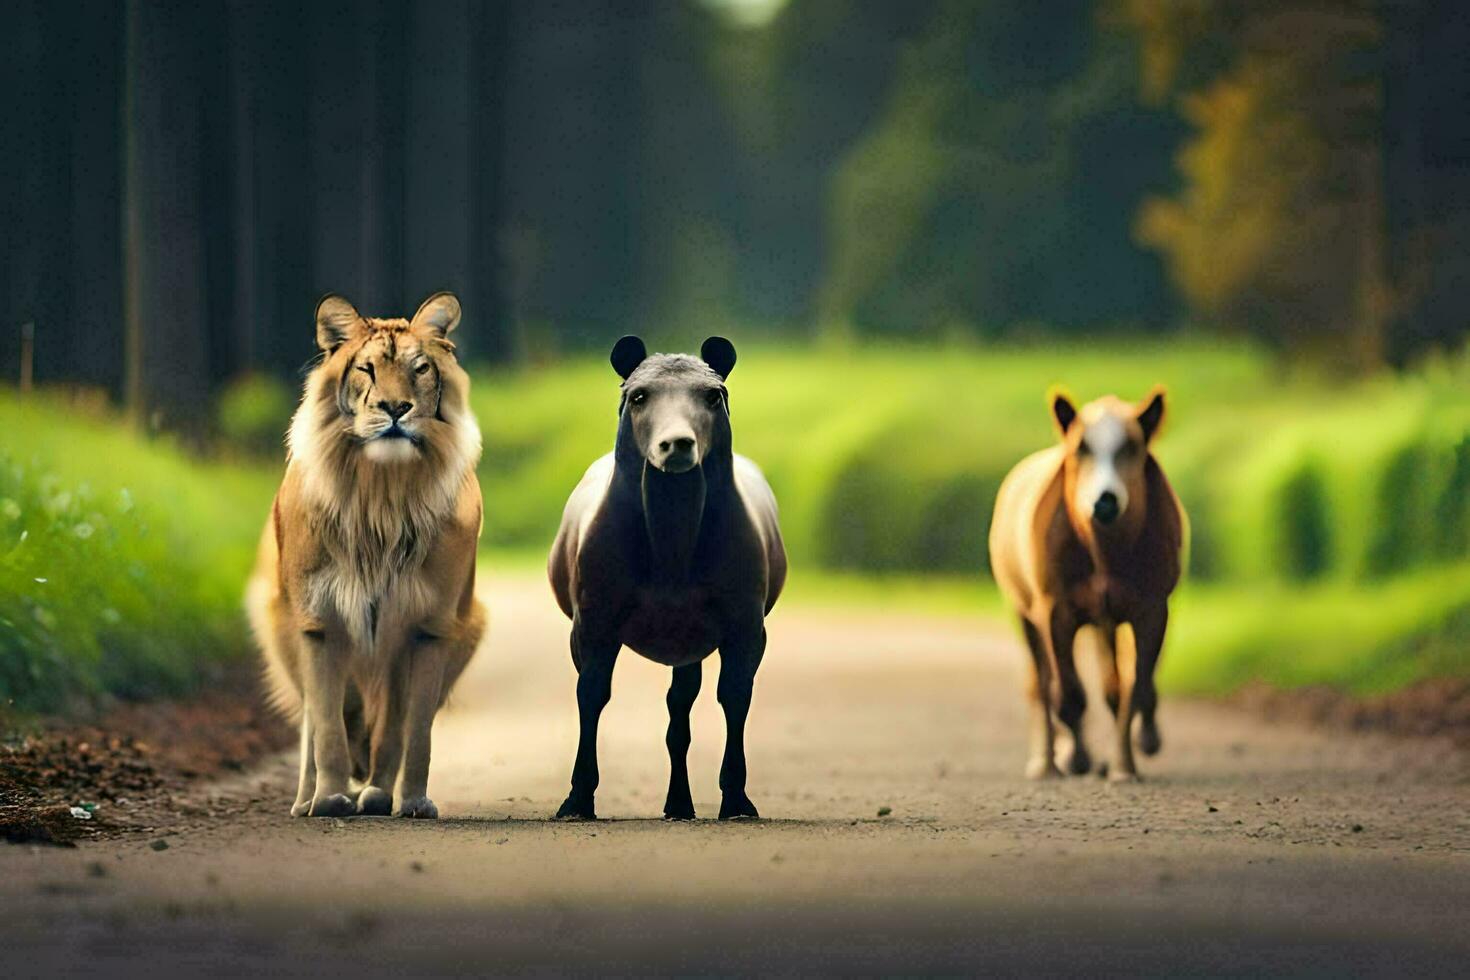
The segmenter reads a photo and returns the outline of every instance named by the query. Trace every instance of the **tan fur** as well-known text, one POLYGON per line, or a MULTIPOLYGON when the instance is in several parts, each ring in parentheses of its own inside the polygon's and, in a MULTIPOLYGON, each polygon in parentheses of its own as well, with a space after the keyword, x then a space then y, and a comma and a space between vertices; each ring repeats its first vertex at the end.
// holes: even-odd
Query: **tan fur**
POLYGON ((1056 775, 1052 711, 1065 727, 1064 765, 1072 772, 1087 772, 1091 762, 1082 740, 1081 719, 1086 701, 1073 659, 1074 638, 1080 627, 1094 627, 1099 635, 1104 689, 1116 717, 1111 779, 1137 779, 1129 732, 1135 710, 1142 720, 1138 742, 1149 755, 1160 745, 1154 714, 1153 674, 1167 625, 1168 600, 1182 573, 1188 538, 1187 517, 1150 449, 1163 419, 1164 391, 1157 389, 1137 407, 1107 396, 1076 410, 1065 396, 1055 392, 1051 399, 1061 443, 1028 456, 1008 474, 999 491, 990 533, 990 564, 998 586, 1020 620, 1031 655, 1027 694, 1032 706, 1031 754, 1026 771, 1033 779, 1056 775), (1079 486, 1095 482, 1102 464, 1110 485, 1126 503, 1113 523, 1099 524, 1079 494, 1079 486), (1124 449, 1104 462, 1084 442, 1087 433, 1103 432, 1124 449))
POLYGON ((480 434, 468 405, 468 380, 445 337, 459 321, 459 302, 445 293, 428 299, 413 320, 366 319, 337 296, 324 300, 318 311, 318 338, 325 355, 310 375, 291 427, 287 470, 263 533, 246 603, 276 707, 302 723, 302 773, 293 814, 386 813, 397 786, 400 813, 409 816, 435 816, 426 794, 431 721, 479 643, 486 613, 474 595, 475 557, 483 510, 475 469, 480 453, 480 434), (352 777, 364 781, 355 804, 348 795, 352 777), (393 407, 406 412, 394 426, 393 407))

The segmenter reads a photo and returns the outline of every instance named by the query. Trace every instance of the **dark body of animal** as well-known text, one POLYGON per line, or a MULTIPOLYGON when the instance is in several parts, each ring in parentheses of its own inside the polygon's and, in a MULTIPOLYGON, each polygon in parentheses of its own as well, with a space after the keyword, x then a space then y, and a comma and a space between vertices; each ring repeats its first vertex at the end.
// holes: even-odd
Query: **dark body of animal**
POLYGON ((774 495, 755 463, 733 453, 726 379, 735 364, 735 348, 724 338, 707 339, 699 356, 648 354, 642 340, 629 336, 616 343, 610 360, 623 381, 614 451, 593 463, 569 498, 547 567, 558 605, 572 619, 571 654, 576 670, 580 734, 569 794, 557 813, 558 818, 594 819, 598 774, 596 741, 599 717, 610 697, 613 668, 623 646, 673 669, 666 739, 672 771, 663 815, 671 820, 695 818, 686 765, 690 710, 701 687, 702 661, 718 648, 721 660, 717 696, 726 717, 727 739, 720 775, 721 819, 759 816, 746 793, 744 730, 755 678, 766 646, 765 618, 781 593, 787 569, 774 495))
POLYGON ((1032 708, 1029 778, 1057 776, 1056 755, 1071 774, 1087 773, 1092 764, 1081 733, 1086 696, 1073 659, 1074 638, 1082 627, 1096 628, 1105 696, 1115 716, 1113 753, 1107 776, 1116 781, 1137 780, 1132 738, 1133 716, 1138 716, 1137 745, 1148 756, 1159 750, 1154 673, 1166 632, 1169 597, 1181 577, 1188 536, 1187 517, 1150 448, 1164 416, 1164 392, 1157 388, 1137 407, 1108 396, 1077 409, 1064 394, 1053 392, 1050 407, 1061 443, 1026 458, 1008 474, 998 493, 989 541, 991 566, 998 584, 1017 614, 1029 648, 1031 669, 1027 692, 1032 708), (1058 754, 1053 736, 1052 711, 1063 726, 1065 740, 1058 754))

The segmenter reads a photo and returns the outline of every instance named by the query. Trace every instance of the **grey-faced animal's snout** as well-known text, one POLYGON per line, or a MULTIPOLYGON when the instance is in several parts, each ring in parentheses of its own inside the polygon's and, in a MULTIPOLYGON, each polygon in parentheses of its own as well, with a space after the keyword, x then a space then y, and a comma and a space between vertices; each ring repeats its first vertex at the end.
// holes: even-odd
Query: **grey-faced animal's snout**
POLYGON ((676 474, 687 472, 699 464, 698 443, 692 432, 683 431, 661 433, 654 446, 651 460, 657 468, 667 473, 676 474))
POLYGON ((1097 523, 1104 526, 1112 524, 1120 515, 1121 510, 1118 498, 1112 491, 1103 491, 1096 500, 1093 510, 1093 520, 1097 523))

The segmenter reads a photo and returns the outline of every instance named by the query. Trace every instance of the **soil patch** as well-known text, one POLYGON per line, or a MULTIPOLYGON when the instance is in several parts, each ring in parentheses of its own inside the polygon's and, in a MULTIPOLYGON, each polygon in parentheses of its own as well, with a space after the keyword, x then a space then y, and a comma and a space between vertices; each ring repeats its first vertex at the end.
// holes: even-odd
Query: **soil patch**
POLYGON ((1248 685, 1228 699, 1231 703, 1256 713, 1271 721, 1282 721, 1358 731, 1378 731, 1411 736, 1449 736, 1459 747, 1470 748, 1470 679, 1433 679, 1384 695, 1358 697, 1324 686, 1282 690, 1259 684, 1248 685))
POLYGON ((242 771, 264 756, 290 746, 294 737, 285 724, 264 706, 255 672, 242 669, 209 690, 184 701, 121 704, 89 724, 51 719, 27 733, 13 735, 0 745, 0 837, 9 842, 68 845, 80 838, 157 830, 165 812, 177 812, 175 797, 196 781, 242 771))

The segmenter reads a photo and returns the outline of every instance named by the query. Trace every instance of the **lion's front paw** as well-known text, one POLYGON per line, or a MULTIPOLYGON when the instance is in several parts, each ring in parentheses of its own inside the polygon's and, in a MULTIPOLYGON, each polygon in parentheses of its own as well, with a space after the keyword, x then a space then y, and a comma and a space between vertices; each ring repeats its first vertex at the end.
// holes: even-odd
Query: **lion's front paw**
POLYGON ((428 797, 416 797, 403 800, 399 813, 400 817, 415 819, 437 819, 439 814, 435 805, 428 797))
POLYGON ((357 811, 360 815, 371 816, 389 816, 392 811, 392 794, 380 788, 371 785, 364 788, 358 796, 357 805, 357 811))
POLYGON ((345 817, 355 815, 357 806, 351 798, 343 794, 333 794, 327 796, 317 797, 311 801, 309 814, 313 817, 345 817))

